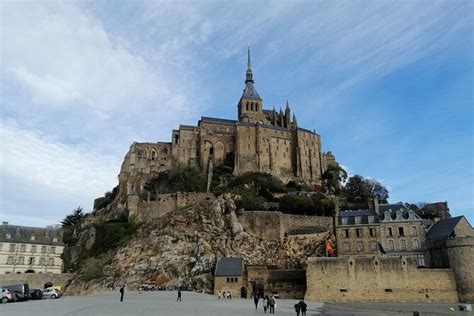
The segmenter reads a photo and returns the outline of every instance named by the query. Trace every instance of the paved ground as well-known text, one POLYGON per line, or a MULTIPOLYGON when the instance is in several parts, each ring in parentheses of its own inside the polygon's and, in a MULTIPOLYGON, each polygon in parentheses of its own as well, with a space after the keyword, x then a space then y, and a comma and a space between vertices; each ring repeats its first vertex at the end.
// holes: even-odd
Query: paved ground
MULTIPOLYGON (((257 312, 251 300, 236 299, 228 300, 219 300, 214 296, 188 292, 183 292, 183 302, 176 302, 176 292, 144 292, 140 295, 136 292, 126 292, 124 302, 119 303, 119 296, 118 292, 106 292, 83 297, 63 297, 59 299, 23 302, 0 305, 0 315, 36 316, 49 315, 83 315, 87 316, 118 315, 161 315, 165 316, 214 315, 224 316, 237 315, 263 315, 263 308, 259 305, 257 312)), ((308 306, 307 316, 314 315, 413 315, 413 311, 420 311, 420 315, 474 315, 469 313, 449 311, 449 307, 456 307, 457 304, 329 304, 307 302, 308 306)), ((296 315, 292 307, 297 300, 277 300, 276 315, 296 315)))

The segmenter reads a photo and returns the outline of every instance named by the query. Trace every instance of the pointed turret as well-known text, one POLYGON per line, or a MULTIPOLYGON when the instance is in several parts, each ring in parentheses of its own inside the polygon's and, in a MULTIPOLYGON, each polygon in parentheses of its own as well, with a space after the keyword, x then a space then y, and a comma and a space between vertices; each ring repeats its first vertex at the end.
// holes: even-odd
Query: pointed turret
POLYGON ((277 125, 277 116, 276 111, 274 106, 273 105, 272 118, 272 125, 277 125))
POLYGON ((284 115, 281 107, 280 106, 279 117, 279 126, 284 127, 284 115))
POLYGON ((261 97, 259 95, 254 86, 253 74, 252 69, 250 54, 250 47, 248 47, 248 54, 247 67, 245 85, 246 83, 241 99, 255 100, 262 101, 261 97))
POLYGON ((284 127, 286 128, 290 128, 291 118, 291 114, 288 99, 286 103, 285 114, 285 122, 284 127))
POLYGON ((251 82, 252 84, 254 83, 253 78, 252 68, 251 64, 250 51, 250 46, 248 46, 248 57, 247 66, 246 79, 245 83, 251 82))
POLYGON ((297 121, 295 113, 293 113, 293 120, 292 124, 295 129, 297 128, 297 121))

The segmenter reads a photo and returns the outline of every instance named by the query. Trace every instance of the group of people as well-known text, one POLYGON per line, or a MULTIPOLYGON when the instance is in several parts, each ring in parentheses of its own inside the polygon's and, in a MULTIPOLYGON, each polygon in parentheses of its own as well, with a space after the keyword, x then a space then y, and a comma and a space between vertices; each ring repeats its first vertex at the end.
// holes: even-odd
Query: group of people
POLYGON ((301 316, 306 316, 307 305, 304 301, 300 301, 300 302, 295 304, 294 306, 295 310, 297 316, 300 316, 300 312, 301 312, 301 316))
POLYGON ((262 300, 262 304, 264 312, 265 314, 268 310, 270 314, 275 313, 275 307, 277 306, 275 297, 273 294, 270 298, 267 294, 266 296, 262 295, 261 298, 258 294, 254 294, 254 299, 255 309, 257 310, 260 299, 262 300))
POLYGON ((230 291, 222 291, 224 292, 220 291, 218 293, 218 297, 220 300, 222 296, 223 299, 232 299, 232 291, 228 290, 230 291))

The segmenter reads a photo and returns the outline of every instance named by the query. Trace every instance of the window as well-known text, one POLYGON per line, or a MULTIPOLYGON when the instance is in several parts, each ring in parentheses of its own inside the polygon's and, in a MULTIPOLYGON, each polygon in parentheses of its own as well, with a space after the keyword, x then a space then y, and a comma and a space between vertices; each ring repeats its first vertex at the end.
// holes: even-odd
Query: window
POLYGON ((20 245, 20 252, 26 252, 26 245, 20 245))
POLYGON ((361 238, 362 236, 362 229, 356 229, 356 237, 361 238))
POLYGON ((46 253, 46 246, 42 246, 41 249, 41 253, 46 253))
POLYGON ((362 241, 358 241, 357 244, 357 251, 361 252, 362 250, 363 252, 363 243, 362 241))
POLYGON ((25 256, 24 258, 24 256, 20 256, 18 259, 18 264, 23 265, 24 263, 25 256))
POLYGON ((348 225, 348 218, 347 217, 343 217, 342 220, 342 225, 348 225))
POLYGON ((400 240, 400 250, 404 250, 402 251, 406 250, 406 241, 404 240, 400 240))
POLYGON ((48 263, 49 266, 54 266, 54 258, 49 258, 48 263))
POLYGON ((14 257, 12 256, 8 256, 6 264, 13 264, 14 257))
POLYGON ((10 244, 10 250, 8 251, 13 252, 15 252, 15 246, 16 248, 15 244, 10 244))
POLYGON ((416 226, 412 226, 412 236, 417 236, 417 227, 416 226))
POLYGON ((249 102, 247 102, 246 105, 246 111, 249 111, 249 102))
POLYGON ((53 254, 55 254, 56 250, 56 248, 55 247, 51 247, 50 253, 53 254))
POLYGON ((39 265, 45 265, 45 258, 43 257, 41 257, 39 261, 39 265))
POLYGON ((417 263, 417 266, 420 267, 424 267, 426 266, 425 261, 424 255, 420 254, 421 255, 415 255, 415 259, 417 263))
POLYGON ((388 247, 389 250, 392 251, 394 250, 394 242, 393 240, 389 240, 388 247))
POLYGON ((398 228, 399 232, 399 236, 404 236, 404 228, 402 227, 400 227, 398 228))
POLYGON ((5 234, 6 239, 11 239, 11 234, 7 234, 9 233, 5 234))
POLYGON ((345 242, 344 245, 344 250, 345 252, 349 252, 350 250, 350 244, 347 242, 345 242))
POLYGON ((31 265, 34 265, 35 263, 35 257, 30 257, 29 259, 29 263, 27 264, 31 265))
POLYGON ((369 229, 370 235, 370 237, 376 237, 376 232, 375 228, 371 228, 369 229))
POLYGON ((235 278, 235 282, 238 282, 238 278, 235 278))
POLYGON ((355 224, 357 225, 361 224, 361 216, 356 216, 355 219, 355 224))
POLYGON ((378 245, 376 241, 372 241, 371 244, 371 250, 373 251, 377 251, 378 249, 378 245))
POLYGON ((230 279, 231 278, 227 277, 227 283, 230 283, 230 279))
POLYGON ((31 241, 35 241, 35 237, 33 234, 30 238, 31 241))
POLYGON ((414 239, 413 242, 413 249, 419 249, 419 241, 416 239, 414 239))
POLYGON ((374 223, 374 217, 375 216, 372 215, 368 216, 368 223, 374 223))
POLYGON ((36 245, 32 245, 31 248, 30 252, 31 250, 31 253, 35 253, 36 251, 36 245))
POLYGON ((392 237, 393 235, 392 228, 390 227, 388 227, 386 232, 386 236, 388 237, 392 237))
POLYGON ((343 232, 344 239, 345 238, 349 238, 349 230, 347 229, 346 228, 343 232))

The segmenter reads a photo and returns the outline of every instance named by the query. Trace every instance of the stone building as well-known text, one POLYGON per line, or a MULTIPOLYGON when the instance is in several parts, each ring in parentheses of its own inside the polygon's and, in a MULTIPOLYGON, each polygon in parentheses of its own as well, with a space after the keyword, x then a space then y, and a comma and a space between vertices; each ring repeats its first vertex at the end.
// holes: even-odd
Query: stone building
POLYGON ((233 164, 234 174, 241 174, 247 172, 260 172, 269 173, 286 182, 292 179, 299 179, 312 183, 320 183, 322 174, 327 166, 337 163, 332 152, 323 153, 320 136, 313 131, 299 127, 295 115, 291 113, 290 106, 287 100, 284 110, 264 109, 263 100, 255 88, 249 51, 244 91, 237 103, 237 120, 208 117, 202 117, 196 126, 182 125, 176 130, 172 130, 172 142, 144 143, 134 142, 125 157, 119 176, 120 193, 125 194, 139 194, 147 180, 155 174, 169 169, 174 166, 191 166, 198 167, 205 173, 214 167, 225 162, 233 164))
POLYGON ((64 247, 61 234, 59 230, 42 228, 8 225, 5 221, 0 227, 0 274, 33 273, 61 273, 63 262, 61 257, 64 247))
POLYGON ((241 296, 245 290, 245 283, 243 273, 244 275, 244 268, 243 259, 240 257, 223 257, 218 260, 216 266, 214 277, 214 294, 217 295, 224 292, 230 292, 232 296, 236 298, 241 296))
POLYGON ((461 237, 474 236, 473 230, 470 224, 464 216, 458 216, 456 217, 440 220, 431 227, 426 234, 426 241, 430 267, 439 268, 446 268, 450 266, 448 252, 447 241, 450 240, 461 237))
POLYGON ((337 252, 339 256, 355 255, 359 256, 376 254, 382 252, 389 256, 397 256, 402 255, 414 258, 419 266, 425 266, 425 231, 421 218, 413 211, 409 209, 402 204, 385 204, 379 205, 375 204, 375 210, 341 211, 338 215, 338 222, 336 227, 337 247, 337 252))

